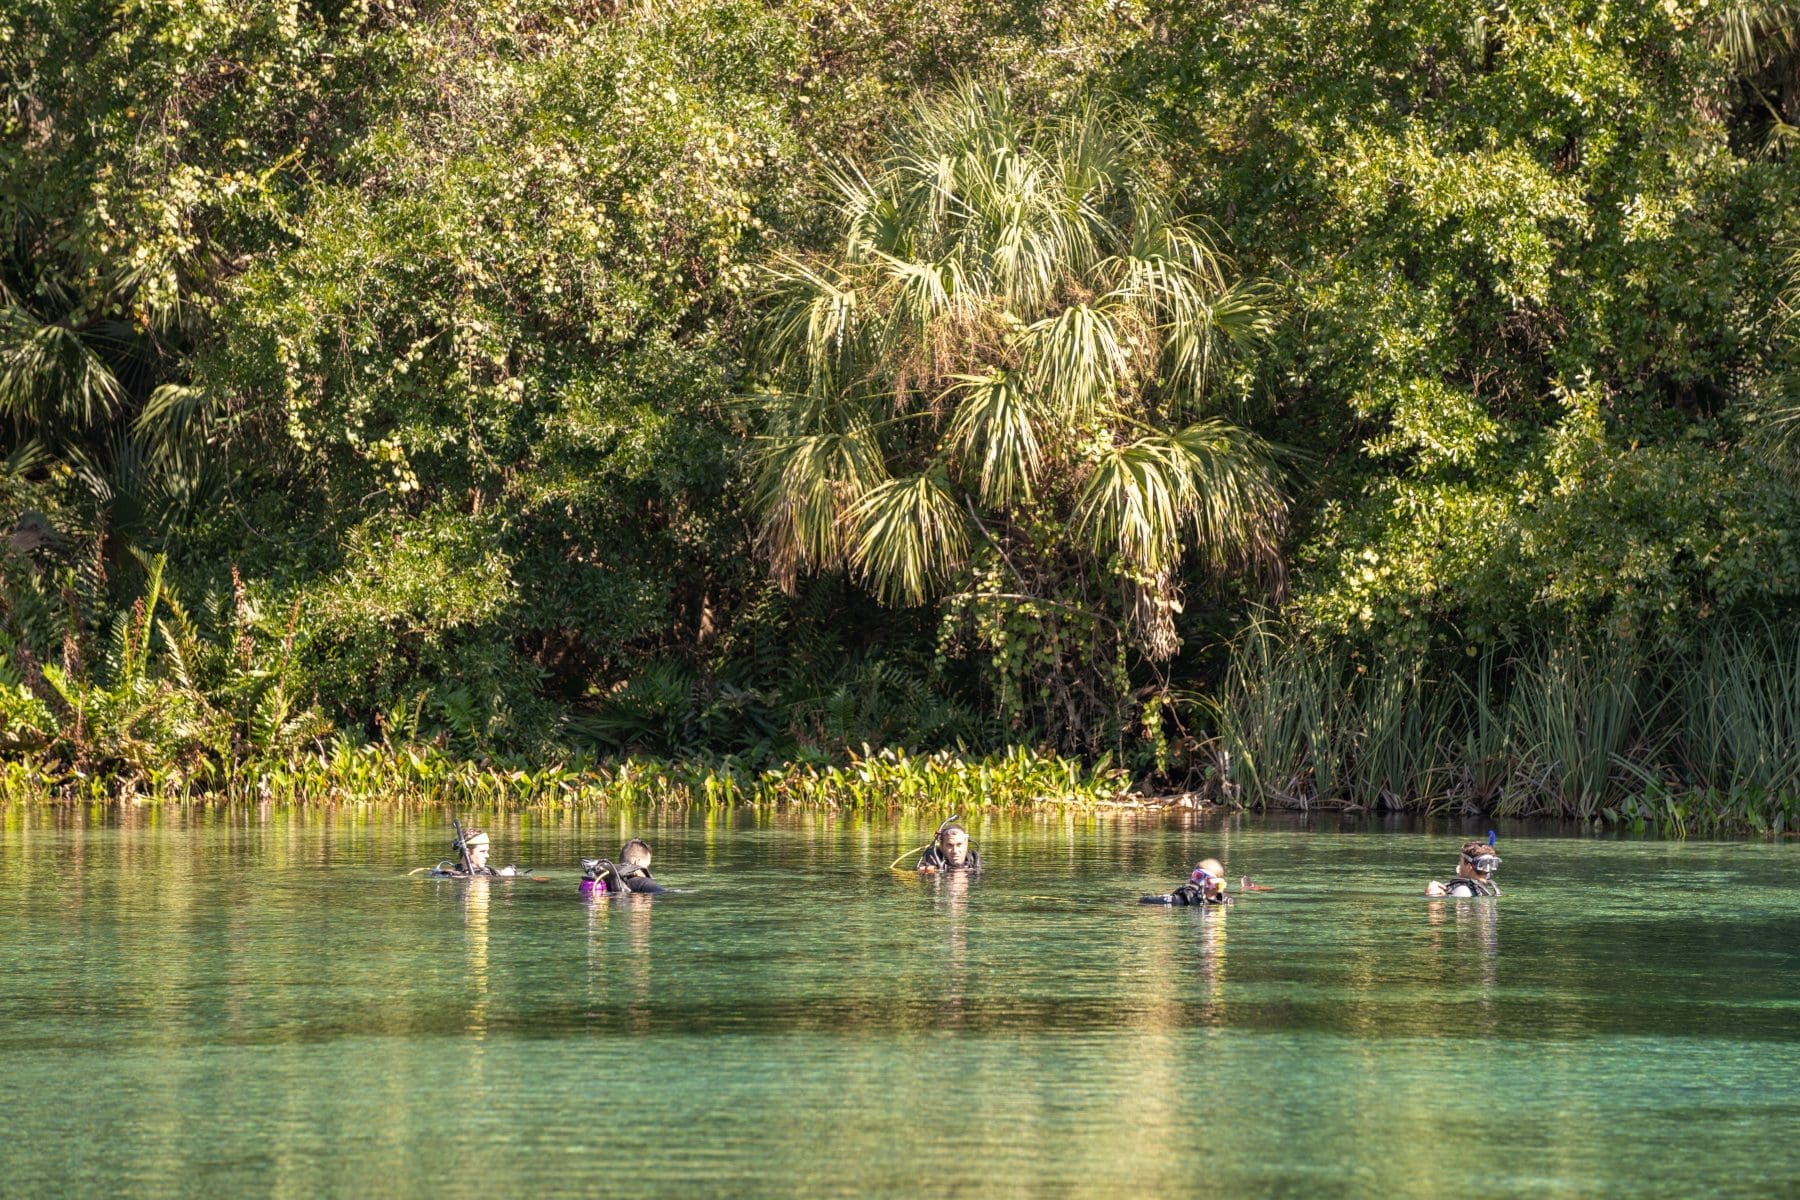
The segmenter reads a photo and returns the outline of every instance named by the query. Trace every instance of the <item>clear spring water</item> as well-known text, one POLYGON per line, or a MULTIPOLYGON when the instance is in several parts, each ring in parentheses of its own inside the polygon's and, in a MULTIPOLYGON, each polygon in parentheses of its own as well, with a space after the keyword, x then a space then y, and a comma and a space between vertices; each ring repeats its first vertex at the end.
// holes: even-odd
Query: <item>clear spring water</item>
POLYGON ((1502 830, 1504 896, 1496 902, 1426 902, 1416 891, 1452 867, 1459 838, 1482 831, 1077 817, 991 818, 973 823, 988 869, 976 882, 890 875, 888 860, 930 832, 923 819, 673 812, 625 818, 515 818, 493 824, 497 861, 530 863, 554 882, 452 882, 405 875, 445 851, 440 814, 12 809, 0 814, 0 1129, 7 1194, 466 1194, 494 1189, 666 1196, 910 1193, 955 1195, 1794 1195, 1800 1184, 1800 846, 1621 841, 1502 830), (681 895, 583 903, 572 866, 582 854, 614 853, 627 831, 653 840, 658 875, 681 895), (1212 853, 1275 889, 1223 911, 1149 909, 1134 902, 1212 853))

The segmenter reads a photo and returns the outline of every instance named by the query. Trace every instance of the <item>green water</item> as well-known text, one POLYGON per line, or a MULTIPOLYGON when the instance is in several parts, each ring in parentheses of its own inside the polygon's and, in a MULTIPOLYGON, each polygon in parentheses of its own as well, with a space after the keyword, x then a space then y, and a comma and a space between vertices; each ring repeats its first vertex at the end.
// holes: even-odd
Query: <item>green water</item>
POLYGON ((508 1189, 644 1196, 855 1194, 1082 1195, 1793 1195, 1800 1181, 1800 889, 1795 846, 1608 841, 1502 830, 1506 895, 1495 902, 1427 902, 1413 893, 1452 866, 1462 827, 1423 831, 1091 818, 992 819, 974 826, 988 869, 976 882, 891 876, 888 859, 922 839, 918 823, 811 815, 649 814, 631 828, 654 841, 659 877, 687 893, 587 904, 575 894, 575 859, 618 849, 621 821, 519 819, 495 824, 496 860, 529 862, 555 881, 465 884, 404 875, 443 853, 441 817, 305 812, 123 813, 11 809, 0 826, 0 1117, 6 1194, 410 1194, 508 1189), (1134 903, 1208 853, 1276 888, 1224 911, 1157 910, 1134 903))

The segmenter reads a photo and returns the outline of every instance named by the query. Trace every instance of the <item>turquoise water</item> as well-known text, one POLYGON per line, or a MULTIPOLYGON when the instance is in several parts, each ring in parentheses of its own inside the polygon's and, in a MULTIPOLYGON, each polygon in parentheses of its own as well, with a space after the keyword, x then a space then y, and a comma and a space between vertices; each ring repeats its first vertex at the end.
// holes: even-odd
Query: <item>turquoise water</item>
POLYGON ((890 875, 886 863, 930 832, 921 821, 729 813, 495 821, 496 862, 529 862, 552 882, 455 883, 404 874, 445 852, 440 815, 11 809, 0 823, 0 1119, 7 1194, 463 1194, 499 1188, 647 1196, 843 1194, 1030 1195, 1790 1195, 1800 1191, 1800 849, 1785 844, 1632 843, 1502 829, 1504 896, 1497 901, 1428 902, 1415 894, 1477 830, 1098 818, 990 818, 973 829, 989 869, 975 882, 890 875), (615 850, 628 831, 650 837, 669 896, 585 903, 575 894, 577 857, 615 850), (1169 887, 1206 854, 1275 888, 1221 912, 1142 907, 1136 895, 1169 887))

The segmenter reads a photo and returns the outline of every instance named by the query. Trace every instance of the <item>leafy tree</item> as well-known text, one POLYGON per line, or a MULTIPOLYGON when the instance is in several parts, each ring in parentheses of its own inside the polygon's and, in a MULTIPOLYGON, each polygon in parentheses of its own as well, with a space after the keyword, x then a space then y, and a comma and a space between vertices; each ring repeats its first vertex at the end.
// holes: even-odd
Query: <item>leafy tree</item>
POLYGON ((1030 117, 1001 89, 964 83, 943 100, 921 102, 867 175, 852 166, 836 175, 840 237, 829 253, 781 258, 771 269, 764 357, 772 385, 765 403, 759 489, 763 548, 785 586, 807 571, 846 569, 889 605, 943 601, 976 617, 979 642, 1000 667, 1003 698, 1020 707, 1028 687, 1043 727, 1063 743, 1094 747, 1121 700, 1117 658, 1127 646, 1157 661, 1175 652, 1184 555, 1218 569, 1276 567, 1284 507, 1271 448, 1223 415, 1214 388, 1226 360, 1266 332, 1270 319, 1262 287, 1233 279, 1226 259, 1155 174, 1154 144, 1125 111, 1094 101, 1068 114, 1030 117), (1012 610, 1036 626, 1030 647, 1013 646, 992 614, 1012 610))
MULTIPOLYGON (((1246 264, 1281 281, 1296 317, 1277 330, 1259 382, 1279 414, 1271 433, 1312 453, 1316 467, 1299 505, 1293 617, 1324 638, 1458 649, 1545 628, 1617 626, 1680 640, 1701 621, 1734 609, 1787 607, 1800 595, 1789 542, 1800 504, 1746 446, 1747 430, 1783 385, 1771 311, 1800 193, 1791 161, 1769 153, 1742 95, 1745 65, 1721 38, 1720 8, 1676 3, 1556 3, 1527 10, 1467 1, 1221 3, 1184 7, 1166 44, 1145 46, 1126 77, 1154 98, 1211 210, 1232 214, 1231 233, 1246 264), (1733 546, 1770 569, 1746 576, 1733 546)), ((1779 27, 1758 25, 1756 63, 1776 63, 1779 27)))
POLYGON ((364 23, 367 6, 318 6, 263 2, 235 5, 186 0, 142 6, 14 0, 0 27, 0 410, 9 451, 31 446, 46 508, 66 498, 75 532, 105 541, 108 560, 131 568, 126 544, 159 540, 217 503, 228 468, 221 447, 233 424, 219 397, 192 386, 189 356, 204 339, 221 283, 277 234, 293 181, 358 126, 361 70, 392 37, 364 23))

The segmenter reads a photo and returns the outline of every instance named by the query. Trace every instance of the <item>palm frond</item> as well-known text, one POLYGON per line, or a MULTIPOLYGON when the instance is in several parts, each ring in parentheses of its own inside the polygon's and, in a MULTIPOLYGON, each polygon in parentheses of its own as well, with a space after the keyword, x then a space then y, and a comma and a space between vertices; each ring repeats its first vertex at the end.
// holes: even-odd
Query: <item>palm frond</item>
POLYGON ((894 479, 870 491, 856 506, 853 518, 857 531, 852 560, 861 578, 884 602, 905 605, 923 604, 937 584, 966 562, 969 548, 969 531, 964 513, 941 472, 932 471, 913 476, 894 479))
POLYGON ((1129 170, 1123 150, 1134 138, 1138 123, 1125 120, 1116 110, 1091 97, 1058 123, 1057 136, 1052 141, 1057 179, 1074 212, 1088 210, 1092 197, 1119 187, 1129 170))
POLYGON ((759 461, 759 506, 764 514, 762 543, 784 588, 791 589, 800 571, 842 566, 846 560, 845 525, 847 514, 866 495, 888 478, 885 465, 866 425, 844 432, 768 438, 759 461))
POLYGON ((38 424, 65 422, 91 426, 111 416, 124 402, 123 390, 112 370, 84 341, 75 328, 52 322, 40 322, 22 307, 0 307, 0 414, 38 424))
POLYGON ((1277 561, 1284 508, 1272 452, 1259 437, 1224 421, 1208 419, 1170 434, 1151 434, 1102 454, 1085 488, 1077 516, 1095 554, 1114 548, 1144 576, 1167 570, 1187 547, 1198 551, 1211 564, 1277 561), (1183 547, 1182 529, 1192 530, 1191 546, 1183 547))
POLYGON ((1722 49, 1733 68, 1741 75, 1752 75, 1766 68, 1776 56, 1800 52, 1800 7, 1780 0, 1738 0, 1716 6, 1706 27, 1708 39, 1722 49))
POLYGON ((838 198, 837 207, 844 231, 844 244, 847 262, 859 262, 875 251, 904 256, 910 252, 910 223, 896 205, 891 194, 876 188, 860 170, 850 164, 828 170, 828 180, 838 198))
POLYGON ((1190 481, 1170 452, 1169 439, 1157 434, 1105 451, 1099 458, 1078 502, 1076 522, 1094 554, 1103 556, 1116 551, 1143 576, 1162 572, 1180 555, 1179 526, 1191 506, 1190 481))
POLYGON ((884 266, 889 286, 886 307, 889 315, 890 336, 921 335, 936 322, 967 306, 967 301, 960 264, 953 258, 937 262, 916 262, 899 258, 876 250, 873 255, 884 266))
POLYGON ((39 440, 29 439, 13 447, 0 462, 0 478, 9 477, 22 479, 34 471, 51 463, 54 458, 39 440))
POLYGON ((852 359, 858 332, 859 298, 853 281, 839 272, 815 266, 794 256, 782 256, 766 273, 770 286, 768 295, 770 314, 761 333, 766 356, 778 370, 802 374, 813 388, 829 390, 842 373, 843 364, 852 359))
POLYGON ((133 430, 150 445, 165 450, 182 441, 187 433, 197 422, 203 412, 206 395, 204 389, 173 383, 166 383, 155 388, 133 422, 133 430))
POLYGON ((1170 454, 1187 478, 1188 519, 1193 532, 1193 546, 1215 569, 1244 564, 1271 572, 1280 570, 1280 540, 1285 530, 1285 504, 1274 450, 1263 440, 1239 426, 1215 419, 1191 424, 1169 437, 1170 454))
POLYGON ((1269 286, 1259 280, 1237 283, 1208 301, 1198 301, 1172 317, 1163 328, 1165 374, 1193 395, 1200 396, 1233 351, 1241 352, 1264 340, 1273 329, 1273 306, 1269 286))
POLYGON ((955 391, 962 395, 947 430, 948 440, 972 471, 978 471, 978 494, 983 504, 1002 506, 1029 499, 1042 464, 1042 446, 1036 427, 1036 414, 1028 394, 1017 379, 1003 370, 979 376, 959 376, 955 391))
POLYGON ((1106 311, 1078 303, 1031 325, 1026 334, 1033 385, 1049 407, 1076 422, 1086 421, 1110 404, 1128 367, 1129 355, 1106 311))

